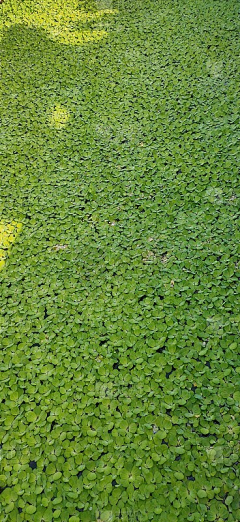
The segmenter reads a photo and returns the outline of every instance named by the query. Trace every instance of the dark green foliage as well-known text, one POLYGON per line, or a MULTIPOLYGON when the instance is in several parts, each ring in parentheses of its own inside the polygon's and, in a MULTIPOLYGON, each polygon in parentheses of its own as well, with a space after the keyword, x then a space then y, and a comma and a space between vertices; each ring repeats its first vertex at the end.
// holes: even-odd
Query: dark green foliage
POLYGON ((240 518, 239 497, 239 366, 238 349, 240 316, 239 205, 239 76, 239 26, 237 1, 173 0, 106 2, 61 2, 5 1, 1 9, 1 134, 0 223, 23 225, 0 274, 1 380, 1 522, 89 522, 149 522, 237 522, 240 518))

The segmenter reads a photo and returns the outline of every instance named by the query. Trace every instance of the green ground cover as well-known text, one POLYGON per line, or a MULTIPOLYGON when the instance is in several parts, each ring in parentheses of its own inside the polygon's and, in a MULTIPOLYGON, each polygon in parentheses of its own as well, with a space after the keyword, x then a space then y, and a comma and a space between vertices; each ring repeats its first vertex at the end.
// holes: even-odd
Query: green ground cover
POLYGON ((237 0, 134 0, 86 2, 51 0, 7 0, 0 6, 1 93, 0 262, 1 390, 1 427, 0 521, 127 522, 239 521, 239 367, 238 350, 240 314, 239 205, 239 161, 237 143, 239 136, 239 5, 237 0))

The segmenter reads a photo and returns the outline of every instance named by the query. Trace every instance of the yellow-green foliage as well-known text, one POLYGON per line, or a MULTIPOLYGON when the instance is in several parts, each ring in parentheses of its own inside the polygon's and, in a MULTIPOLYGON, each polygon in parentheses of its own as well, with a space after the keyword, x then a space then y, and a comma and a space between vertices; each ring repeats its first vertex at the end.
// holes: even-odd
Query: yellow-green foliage
POLYGON ((17 223, 13 221, 9 223, 0 222, 0 271, 3 267, 6 259, 10 248, 14 242, 22 227, 21 223, 17 223))
POLYGON ((107 14, 114 15, 118 10, 110 9, 95 9, 91 12, 79 10, 79 0, 72 0, 67 3, 63 0, 27 0, 22 2, 6 2, 2 9, 3 10, 2 17, 3 19, 0 28, 9 28, 17 24, 22 24, 31 29, 36 28, 45 30, 49 37, 64 44, 77 45, 93 41, 97 41, 107 35, 106 31, 102 29, 85 30, 83 25, 89 22, 97 23, 107 14))
POLYGON ((240 327, 239 110, 239 0, 40 0, 5 0, 0 7, 0 338, 0 522, 240 522, 239 495, 239 331, 240 327))

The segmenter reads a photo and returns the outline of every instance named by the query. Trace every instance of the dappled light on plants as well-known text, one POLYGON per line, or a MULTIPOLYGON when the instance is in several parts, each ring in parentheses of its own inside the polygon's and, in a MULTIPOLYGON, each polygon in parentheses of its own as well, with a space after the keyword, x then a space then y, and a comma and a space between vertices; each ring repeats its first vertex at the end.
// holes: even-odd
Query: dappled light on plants
POLYGON ((5 0, 0 11, 4 37, 1 41, 0 166, 1 251, 0 294, 0 366, 1 370, 0 479, 0 521, 12 522, 240 522, 239 495, 239 378, 240 282, 239 87, 237 72, 239 56, 239 0, 114 0, 54 2, 5 0), (82 45, 84 31, 95 38, 82 45), (107 37, 96 39, 94 31, 106 31, 107 37))
POLYGON ((13 25, 18 24, 23 24, 29 28, 44 29, 50 38, 63 44, 80 45, 90 42, 98 41, 107 36, 107 31, 101 28, 88 28, 86 24, 93 24, 97 25, 104 17, 116 14, 117 10, 105 8, 101 4, 99 9, 92 10, 89 12, 84 9, 79 9, 80 3, 76 0, 67 3, 63 0, 27 0, 19 3, 15 1, 12 2, 8 0, 2 8, 4 10, 2 14, 2 23, 0 20, 0 28, 9 28, 13 25))
POLYGON ((52 112, 50 112, 49 119, 49 124, 59 130, 66 126, 69 120, 70 116, 69 111, 64 107, 59 104, 54 107, 54 108, 52 112))
POLYGON ((22 228, 22 224, 14 221, 10 222, 12 223, 1 222, 0 220, 0 271, 4 266, 7 258, 11 247, 15 241, 22 228))

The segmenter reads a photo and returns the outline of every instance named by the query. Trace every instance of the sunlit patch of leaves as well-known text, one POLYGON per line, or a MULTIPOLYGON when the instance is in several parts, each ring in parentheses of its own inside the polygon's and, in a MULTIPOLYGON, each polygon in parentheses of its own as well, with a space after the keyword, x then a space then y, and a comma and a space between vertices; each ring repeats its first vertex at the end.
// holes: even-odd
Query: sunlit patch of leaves
POLYGON ((13 221, 9 223, 4 222, 0 222, 0 270, 4 267, 6 259, 7 259, 9 251, 12 245, 15 241, 22 228, 22 224, 14 221, 13 221))
POLYGON ((79 9, 79 4, 77 0, 73 0, 68 4, 67 9, 64 0, 37 0, 39 1, 28 0, 20 4, 13 1, 10 6, 3 7, 5 16, 0 28, 10 27, 16 24, 23 24, 29 28, 34 28, 43 29, 48 33, 49 37, 64 44, 79 45, 89 42, 97 41, 107 36, 107 32, 103 29, 94 28, 91 30, 85 28, 87 24, 96 23, 100 21, 106 16, 116 14, 117 11, 112 9, 110 4, 105 6, 99 4, 98 8, 90 12, 84 9, 79 9))

